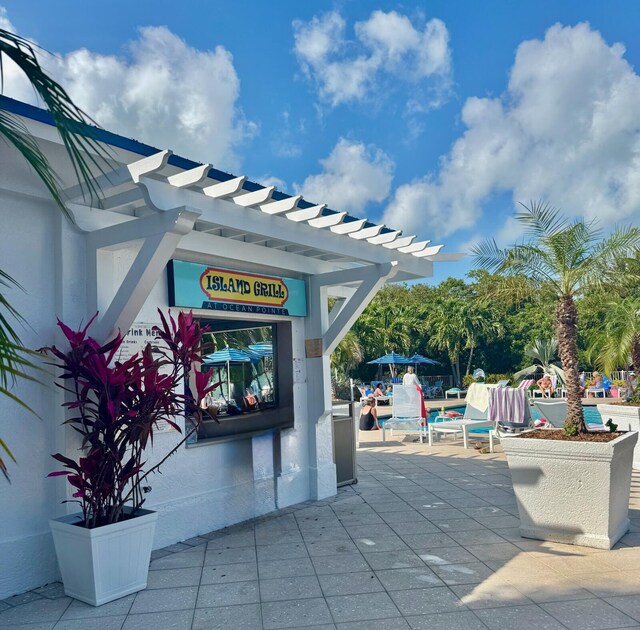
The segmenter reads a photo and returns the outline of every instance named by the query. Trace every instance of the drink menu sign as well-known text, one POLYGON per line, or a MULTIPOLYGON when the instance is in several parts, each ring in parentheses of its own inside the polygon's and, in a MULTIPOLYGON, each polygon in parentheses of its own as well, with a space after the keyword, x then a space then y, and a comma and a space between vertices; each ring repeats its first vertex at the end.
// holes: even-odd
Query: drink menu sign
POLYGON ((243 272, 183 261, 173 260, 168 264, 169 300, 170 306, 194 308, 240 313, 251 313, 273 315, 306 316, 306 297, 305 284, 302 280, 243 272))

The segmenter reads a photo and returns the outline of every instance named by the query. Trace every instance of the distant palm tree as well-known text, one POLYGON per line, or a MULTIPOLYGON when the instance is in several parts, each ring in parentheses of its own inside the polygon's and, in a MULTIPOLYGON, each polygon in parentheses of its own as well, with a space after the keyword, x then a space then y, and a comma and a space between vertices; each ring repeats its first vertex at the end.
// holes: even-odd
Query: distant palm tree
POLYGON ((602 339, 602 347, 598 359, 603 371, 608 372, 621 368, 626 369, 631 362, 636 370, 640 369, 640 297, 629 297, 610 302, 605 316, 602 339))
POLYGON ((435 305, 429 316, 428 325, 429 340, 427 345, 436 350, 446 351, 451 365, 454 384, 459 387, 461 383, 460 366, 460 356, 467 343, 464 334, 465 324, 464 305, 457 300, 449 300, 435 305))
MULTIPOLYGON (((82 135, 91 120, 72 101, 64 89, 44 72, 40 65, 33 46, 28 40, 0 28, 0 75, 3 59, 8 59, 15 63, 29 81, 37 94, 51 114, 55 125, 64 145, 78 180, 85 194, 94 199, 99 199, 100 192, 93 179, 93 173, 102 173, 108 156, 104 149, 89 136, 82 135)), ((12 307, 6 295, 7 290, 20 287, 19 283, 5 272, 0 269, 0 394, 6 395, 20 405, 30 410, 29 406, 10 390, 17 378, 34 380, 27 372, 35 366, 30 358, 31 351, 23 346, 15 327, 26 320, 12 307)), ((59 178, 34 138, 20 119, 0 108, 0 136, 14 147, 29 164, 46 187, 55 203, 68 219, 73 221, 62 195, 59 178)), ((0 455, 2 451, 15 462, 15 458, 4 441, 0 438, 0 455)), ((0 470, 8 480, 9 474, 5 463, 0 456, 0 470)))
POLYGON ((336 380, 340 373, 345 374, 363 361, 363 350, 360 344, 357 336, 353 330, 349 330, 340 342, 334 351, 331 355, 330 363, 333 372, 333 376, 336 380))
POLYGON ((519 370, 513 376, 516 380, 524 376, 529 376, 534 375, 540 368, 545 373, 557 376, 563 384, 565 380, 565 374, 561 367, 552 361, 557 357, 558 344, 555 339, 537 339, 529 346, 525 347, 524 354, 538 362, 519 370))
POLYGON ((538 290, 542 287, 550 287, 557 295, 556 320, 556 336, 567 389, 568 414, 564 429, 568 434, 587 433, 581 402, 581 392, 578 368, 578 352, 577 343, 578 317, 575 299, 587 290, 602 287, 610 276, 613 268, 620 258, 638 254, 640 246, 640 227, 620 227, 605 239, 593 222, 587 222, 582 218, 570 221, 562 217, 558 210, 537 201, 529 206, 522 205, 523 209, 515 218, 526 227, 525 241, 505 249, 500 248, 493 239, 484 241, 473 248, 476 262, 484 269, 512 276, 522 274, 529 289, 538 290))

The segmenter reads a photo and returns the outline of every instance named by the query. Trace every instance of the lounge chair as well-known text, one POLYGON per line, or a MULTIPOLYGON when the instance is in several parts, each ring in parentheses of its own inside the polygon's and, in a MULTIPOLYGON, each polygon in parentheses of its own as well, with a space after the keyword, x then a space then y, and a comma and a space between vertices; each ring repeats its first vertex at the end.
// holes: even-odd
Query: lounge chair
POLYGON ((393 431, 404 427, 412 432, 417 430, 419 434, 420 442, 423 442, 424 432, 422 413, 422 402, 420 393, 416 387, 412 385, 407 386, 401 385, 394 385, 393 392, 393 401, 392 416, 387 420, 382 422, 382 430, 383 442, 386 442, 386 431, 388 428, 393 436, 393 431))
POLYGON ((497 388, 490 395, 490 403, 488 416, 495 424, 494 428, 489 432, 489 451, 493 454, 495 441, 510 438, 533 429, 533 421, 531 416, 528 396, 525 388, 506 388, 498 393, 497 388))
MULTIPOLYGON (((549 400, 544 401, 535 401, 533 404, 542 416, 547 422, 550 428, 563 428, 567 415, 568 406, 566 400, 559 400, 555 401, 549 400)), ((603 424, 589 424, 588 427, 590 431, 598 431, 607 430, 603 424)))
POLYGON ((459 400, 461 396, 462 395, 466 394, 467 390, 463 390, 459 388, 455 387, 450 389, 446 390, 445 395, 445 399, 447 399, 451 396, 452 397, 456 396, 459 400))
POLYGON ((507 387, 508 383, 509 383, 510 379, 506 379, 498 381, 497 386, 498 387, 507 387))
POLYGON ((478 383, 472 383, 469 387, 467 394, 467 403, 465 409, 464 417, 460 420, 445 420, 444 417, 439 417, 440 421, 429 423, 427 431, 430 446, 433 446, 434 436, 441 433, 446 434, 462 434, 463 440, 464 448, 468 448, 470 435, 474 430, 483 429, 491 429, 495 424, 487 419, 487 408, 483 409, 479 407, 474 406, 474 400, 480 388, 486 388, 485 385, 478 383))
POLYGON ((430 397, 434 397, 439 394, 440 396, 444 396, 443 386, 443 382, 441 379, 440 381, 436 381, 432 387, 430 387, 430 397))

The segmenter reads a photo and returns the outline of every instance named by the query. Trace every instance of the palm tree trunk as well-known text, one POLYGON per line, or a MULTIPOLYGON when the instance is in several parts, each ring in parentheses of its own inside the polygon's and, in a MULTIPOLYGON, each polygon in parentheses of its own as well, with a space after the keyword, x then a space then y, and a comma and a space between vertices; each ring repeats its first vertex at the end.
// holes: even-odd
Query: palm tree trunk
POLYGON ((472 360, 475 346, 473 344, 470 349, 470 352, 467 364, 466 373, 465 371, 465 376, 469 375, 472 363, 472 360))
POLYGON ((636 335, 632 341, 631 350, 631 356, 634 369, 637 374, 640 369, 640 335, 636 335))
POLYGON ((565 431, 575 434, 576 428, 578 433, 587 433, 582 407, 580 382, 578 370, 577 325, 577 310, 572 295, 562 295, 556 309, 556 331, 558 342, 558 350, 566 380, 568 414, 565 424, 565 431))

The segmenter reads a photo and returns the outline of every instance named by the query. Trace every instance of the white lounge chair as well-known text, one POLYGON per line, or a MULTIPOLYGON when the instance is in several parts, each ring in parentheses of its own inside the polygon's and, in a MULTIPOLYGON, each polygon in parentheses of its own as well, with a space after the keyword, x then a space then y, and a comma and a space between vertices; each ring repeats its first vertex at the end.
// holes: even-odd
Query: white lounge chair
POLYGON ((388 428, 393 436, 393 431, 404 427, 412 431, 418 430, 420 442, 423 442, 424 433, 422 413, 422 406, 423 402, 419 390, 413 385, 394 385, 393 390, 393 400, 392 417, 382 423, 382 430, 383 442, 386 442, 386 431, 388 428))
POLYGON ((508 384, 510 379, 506 379, 498 381, 497 386, 498 387, 507 387, 508 384))
POLYGON ((462 434, 464 447, 468 449, 470 432, 475 429, 486 428, 492 428, 495 424, 487 419, 487 410, 482 410, 474 407, 468 400, 475 388, 486 387, 485 385, 478 383, 472 383, 469 387, 467 394, 467 404, 465 408, 464 418, 457 420, 444 420, 440 422, 436 422, 428 423, 428 432, 429 445, 433 446, 434 437, 438 437, 438 434, 462 434))

